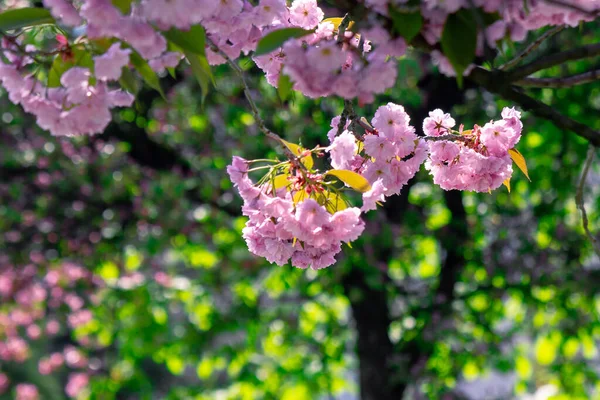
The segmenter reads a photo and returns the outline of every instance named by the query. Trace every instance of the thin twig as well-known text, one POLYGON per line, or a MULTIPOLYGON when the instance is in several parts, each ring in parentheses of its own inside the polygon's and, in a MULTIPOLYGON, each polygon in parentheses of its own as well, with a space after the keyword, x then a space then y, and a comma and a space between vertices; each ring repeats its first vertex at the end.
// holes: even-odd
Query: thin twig
POLYGON ((270 139, 278 143, 282 148, 285 154, 290 160, 295 162, 299 166, 303 167, 303 165, 292 151, 288 147, 280 136, 268 129, 264 121, 261 117, 257 106, 253 98, 248 84, 241 68, 207 36, 206 40, 212 50, 216 53, 223 57, 236 73, 238 76, 242 84, 245 96, 250 106, 253 115, 259 129, 262 132, 270 139))
POLYGON ((428 141, 434 142, 441 141, 456 141, 467 142, 471 140, 472 136, 467 135, 445 134, 444 135, 436 136, 428 136, 422 137, 423 140, 428 141))
POLYGON ((571 76, 555 78, 525 78, 513 84, 524 87, 562 88, 567 88, 600 80, 600 69, 584 73, 571 76))
POLYGON ((600 55, 600 43, 585 46, 562 52, 544 56, 534 61, 512 71, 508 73, 508 78, 511 82, 518 81, 534 73, 566 62, 571 61, 598 56, 600 55))
POLYGON ((547 31, 532 43, 524 50, 514 58, 499 67, 500 70, 507 70, 515 66, 521 62, 525 58, 535 50, 547 39, 564 29, 564 26, 557 26, 547 31))
POLYGON ((556 6, 565 8, 574 11, 584 14, 590 17, 596 17, 600 14, 600 10, 596 9, 597 10, 588 10, 581 6, 574 4, 568 2, 564 0, 543 0, 547 3, 556 6))
POLYGON ((534 114, 551 122, 561 129, 568 130, 584 138, 597 147, 600 147, 600 132, 586 125, 576 121, 562 114, 555 109, 535 99, 513 86, 507 84, 506 74, 501 71, 489 71, 479 67, 473 70, 467 78, 483 88, 517 104, 525 110, 530 111, 534 114))
POLYGON ((585 161, 582 173, 578 186, 576 196, 576 202, 577 206, 580 210, 582 215, 582 222, 584 230, 586 234, 590 240, 593 248, 597 255, 600 257, 600 248, 597 240, 592 234, 589 229, 589 224, 587 214, 584 203, 584 193, 585 183, 595 155, 596 149, 597 148, 590 144, 586 160, 585 161))
POLYGON ((344 100, 344 107, 340 119, 338 126, 337 134, 338 136, 345 130, 348 120, 352 121, 356 117, 353 107, 352 100, 344 100))
POLYGON ((344 41, 345 37, 345 32, 348 27, 349 27, 351 20, 350 14, 346 14, 343 18, 338 28, 338 34, 337 41, 338 43, 342 43, 344 41))

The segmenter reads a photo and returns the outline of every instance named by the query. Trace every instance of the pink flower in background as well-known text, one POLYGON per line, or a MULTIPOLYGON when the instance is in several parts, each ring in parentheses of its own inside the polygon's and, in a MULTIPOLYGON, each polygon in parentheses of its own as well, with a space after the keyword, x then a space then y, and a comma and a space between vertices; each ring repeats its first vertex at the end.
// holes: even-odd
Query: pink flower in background
POLYGON ((78 396, 89 384, 89 375, 85 373, 71 373, 69 377, 65 390, 68 397, 74 398, 78 396))
POLYGON ((16 386, 15 391, 15 400, 38 400, 40 399, 38 390, 36 386, 32 384, 25 383, 21 383, 16 386))
POLYGON ((0 395, 5 393, 8 388, 10 384, 10 380, 8 378, 4 373, 0 372, 0 395))

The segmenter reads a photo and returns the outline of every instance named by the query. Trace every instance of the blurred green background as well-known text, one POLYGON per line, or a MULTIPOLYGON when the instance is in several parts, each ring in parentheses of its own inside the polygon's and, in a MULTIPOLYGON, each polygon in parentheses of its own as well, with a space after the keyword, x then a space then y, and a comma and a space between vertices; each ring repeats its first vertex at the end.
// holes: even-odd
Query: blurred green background
MULTIPOLYGON (((92 383, 78 396, 93 399, 402 399, 506 399, 548 394, 537 398, 574 399, 600 398, 598 341, 600 337, 600 261, 585 238, 574 197, 587 143, 572 133, 559 130, 552 123, 524 113, 524 136, 517 147, 528 161, 531 182, 515 171, 510 195, 503 187, 490 195, 444 191, 434 185, 424 168, 400 195, 388 200, 383 210, 368 213, 366 233, 340 256, 337 265, 319 272, 276 266, 249 254, 242 237, 241 202, 224 171, 233 154, 251 158, 276 157, 277 151, 257 130, 236 77, 226 65, 214 68, 217 86, 202 106, 198 84, 185 68, 162 82, 167 92, 167 102, 150 89, 139 96, 134 108, 120 111, 104 135, 59 139, 39 130, 32 119, 2 96, 0 100, 0 269, 37 264, 40 282, 47 272, 69 262, 93 272, 97 278, 83 287, 74 288, 93 317, 77 327, 67 321, 74 311, 67 306, 49 307, 36 323, 44 330, 50 320, 60 322, 59 334, 27 339, 30 346, 26 362, 0 361, 0 370, 14 383, 29 382, 38 385, 42 399, 62 399, 70 371, 89 372, 92 383), (62 367, 50 375, 39 374, 39 359, 73 345, 89 360, 84 367, 62 367)), ((468 84, 460 90, 453 80, 438 75, 425 55, 413 51, 400 61, 398 84, 373 104, 356 110, 369 119, 377 107, 390 101, 406 106, 418 131, 426 113, 440 106, 467 127, 494 119, 508 103, 468 84)), ((296 93, 293 100, 283 105, 249 58, 241 60, 267 124, 287 140, 309 146, 325 144, 331 118, 342 112, 340 99, 308 99, 296 93)), ((568 89, 533 90, 529 93, 574 119, 600 130, 600 85, 595 83, 568 89)), ((555 35, 539 51, 545 53, 600 40, 600 28, 590 24, 555 35)), ((599 230, 600 170, 596 162, 586 185, 586 204, 593 233, 599 230)), ((576 62, 549 70, 547 74, 572 74, 589 70, 597 60, 576 62)), ((13 296, 0 297, 0 318, 24 307, 13 296)), ((0 399, 14 398, 12 385, 0 399)), ((499 58, 507 59, 523 46, 518 46, 499 58)))

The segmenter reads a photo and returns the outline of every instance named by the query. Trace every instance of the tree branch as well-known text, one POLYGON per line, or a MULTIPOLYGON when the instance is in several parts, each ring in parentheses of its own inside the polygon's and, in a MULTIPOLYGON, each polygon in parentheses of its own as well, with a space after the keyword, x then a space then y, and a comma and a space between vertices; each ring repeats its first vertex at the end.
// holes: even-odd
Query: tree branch
POLYGON ((556 6, 561 7, 584 14, 590 17, 596 17, 600 14, 600 10, 589 10, 581 6, 574 4, 568 2, 564 0, 543 0, 548 4, 556 6))
POLYGON ((518 81, 536 72, 570 61, 593 57, 600 55, 600 43, 585 46, 562 52, 548 55, 542 57, 510 72, 509 72, 507 77, 510 82, 518 81))
POLYGON ((460 135, 449 133, 450 134, 446 134, 438 136, 426 136, 422 137, 423 140, 428 141, 434 142, 441 141, 458 141, 465 142, 469 141, 472 137, 473 136, 465 135, 460 135))
POLYGON ((526 110, 530 111, 537 116, 547 119, 555 124, 559 128, 571 131, 580 136, 586 139, 595 146, 600 147, 600 132, 597 131, 558 112, 553 108, 531 97, 512 86, 507 83, 506 73, 499 71, 491 72, 479 67, 472 71, 468 78, 483 88, 517 104, 526 110))
POLYGON ((555 78, 525 78, 513 83, 516 85, 524 87, 560 88, 566 88, 578 85, 590 83, 600 79, 600 69, 570 76, 555 78))
POLYGON ((253 115, 260 131, 264 133, 268 138, 278 143, 282 148, 287 157, 301 167, 303 167, 303 165, 296 156, 287 146, 281 137, 267 128, 265 122, 261 117, 257 106, 251 93, 250 88, 240 67, 207 36, 206 40, 212 50, 217 53, 226 60, 226 61, 232 68, 238 76, 243 86, 245 96, 250 106, 253 115))
POLYGON ((532 43, 524 50, 514 58, 499 67, 500 70, 506 70, 510 69, 518 64, 525 58, 540 46, 545 40, 564 29, 564 26, 557 26, 547 31, 532 43))

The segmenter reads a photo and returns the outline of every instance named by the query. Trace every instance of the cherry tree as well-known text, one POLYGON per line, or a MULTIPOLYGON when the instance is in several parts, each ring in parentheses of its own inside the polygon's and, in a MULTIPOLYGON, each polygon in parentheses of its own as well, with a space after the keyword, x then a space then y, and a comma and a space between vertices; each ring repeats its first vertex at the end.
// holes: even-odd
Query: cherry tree
MULTIPOLYGON (((45 0, 42 7, 9 8, 0 14, 1 47, 0 80, 11 101, 33 116, 38 126, 55 136, 68 137, 103 134, 113 118, 112 109, 132 107, 145 85, 164 97, 162 77, 176 74, 176 68, 189 70, 197 79, 204 99, 218 83, 211 69, 226 63, 237 76, 258 129, 279 149, 279 158, 250 160, 237 155, 225 170, 243 201, 242 214, 248 218, 242 233, 250 252, 280 266, 320 269, 334 265, 344 245, 351 246, 365 231, 365 214, 378 212, 389 197, 400 195, 422 166, 442 190, 490 193, 503 187, 510 192, 513 173, 518 168, 529 178, 526 161, 516 147, 527 130, 520 110, 526 111, 586 140, 590 147, 576 196, 586 233, 600 255, 582 200, 587 174, 600 141, 600 131, 570 118, 526 93, 529 88, 567 88, 596 81, 600 75, 596 69, 569 76, 539 77, 535 74, 572 61, 600 56, 600 44, 589 44, 531 58, 546 40, 564 30, 597 21, 600 5, 598 0, 507 0, 402 1, 384 0, 346 1, 286 0, 140 0, 45 0), (508 106, 496 111, 497 118, 465 126, 444 109, 431 109, 421 121, 411 117, 403 105, 379 100, 403 78, 398 75, 398 61, 412 52, 424 53, 443 75, 454 78, 460 87, 477 86, 507 101, 508 106), (284 103, 298 93, 309 98, 339 97, 345 102, 341 115, 332 115, 329 133, 313 149, 285 140, 286 132, 275 132, 263 118, 256 88, 252 88, 239 61, 245 57, 251 58, 284 103), (505 52, 516 45, 521 50, 501 64, 505 52), (372 116, 361 113, 367 104, 377 108, 372 116)), ((80 270, 75 264, 45 276, 46 287, 28 286, 31 301, 51 295, 57 307, 70 300, 79 304, 69 305, 75 312, 94 296, 86 291, 101 286, 97 278, 80 270), (84 294, 71 296, 68 291, 76 289, 84 294)), ((15 330, 6 328, 6 341, 0 342, 2 359, 18 360, 27 353, 15 330)), ((69 361, 69 348, 42 360, 40 366, 47 373, 69 361)), ((449 301, 454 297, 455 270, 442 273, 439 290, 449 301)), ((75 371, 65 391, 73 397, 89 383, 87 374, 75 371)), ((37 398, 35 386, 22 385, 16 388, 19 398, 37 398)), ((77 327, 90 319, 84 310, 72 314, 68 323, 77 327)), ((28 325, 45 314, 32 312, 24 301, 30 321, 17 324, 28 325)), ((0 372, 0 390, 9 383, 0 372)), ((74 368, 85 368, 86 362, 73 362, 74 368)), ((36 270, 24 271, 22 277, 36 274, 36 270)), ((42 334, 31 330, 30 337, 42 334)))

